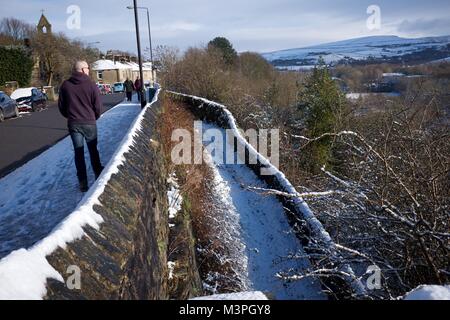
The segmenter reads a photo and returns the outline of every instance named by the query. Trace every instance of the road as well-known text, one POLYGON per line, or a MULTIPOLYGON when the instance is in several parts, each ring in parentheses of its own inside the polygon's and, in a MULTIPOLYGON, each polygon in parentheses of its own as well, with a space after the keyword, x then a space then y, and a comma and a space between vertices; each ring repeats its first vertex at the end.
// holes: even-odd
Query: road
MULTIPOLYGON (((66 119, 60 115, 57 105, 57 103, 49 103, 46 110, 39 112, 21 114, 19 118, 6 119, 4 122, 0 123, 0 178, 13 171, 49 148, 68 135, 66 119)), ((102 96, 103 107, 103 112, 107 111, 124 99, 123 93, 102 96)))

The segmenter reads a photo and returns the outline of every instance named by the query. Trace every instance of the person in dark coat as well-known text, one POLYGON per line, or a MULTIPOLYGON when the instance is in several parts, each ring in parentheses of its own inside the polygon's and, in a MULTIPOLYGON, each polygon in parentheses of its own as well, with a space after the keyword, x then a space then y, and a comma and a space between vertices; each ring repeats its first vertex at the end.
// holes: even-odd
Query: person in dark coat
POLYGON ((127 98, 127 101, 132 101, 132 94, 134 89, 135 89, 132 81, 127 77, 125 82, 124 83, 125 90, 127 98))
POLYGON ((137 93, 138 99, 138 101, 140 101, 141 95, 142 86, 142 82, 139 77, 138 75, 137 78, 134 83, 134 87, 137 93))
POLYGON ((62 115, 68 119, 68 129, 73 143, 75 156, 75 162, 80 190, 85 193, 88 189, 88 183, 84 153, 84 141, 86 141, 88 147, 91 163, 96 179, 98 178, 103 169, 97 147, 97 131, 96 120, 100 118, 101 112, 102 104, 98 87, 89 77, 89 67, 86 61, 78 61, 74 66, 72 76, 62 84, 59 93, 58 107, 62 115))

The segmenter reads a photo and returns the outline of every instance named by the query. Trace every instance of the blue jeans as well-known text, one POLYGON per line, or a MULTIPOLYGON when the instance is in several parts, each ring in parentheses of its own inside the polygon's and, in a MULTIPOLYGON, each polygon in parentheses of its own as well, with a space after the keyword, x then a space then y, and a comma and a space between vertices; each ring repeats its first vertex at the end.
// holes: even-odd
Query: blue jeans
POLYGON ((84 155, 84 140, 86 140, 90 157, 92 167, 96 177, 97 178, 100 174, 103 168, 100 161, 99 153, 97 147, 97 129, 96 125, 80 124, 69 124, 69 133, 71 137, 73 143, 75 155, 75 163, 78 177, 79 181, 87 181, 87 176, 85 160, 84 155))

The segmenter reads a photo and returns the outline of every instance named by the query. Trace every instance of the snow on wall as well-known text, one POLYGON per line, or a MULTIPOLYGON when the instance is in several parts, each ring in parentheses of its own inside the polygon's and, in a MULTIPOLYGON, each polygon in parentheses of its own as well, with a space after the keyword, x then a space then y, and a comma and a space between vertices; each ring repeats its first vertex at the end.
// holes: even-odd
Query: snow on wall
POLYGON ((224 294, 219 294, 207 296, 197 297, 189 300, 269 300, 266 295, 262 292, 258 291, 249 291, 247 292, 232 293, 224 294))
POLYGON ((450 285, 443 286, 435 285, 421 285, 408 293, 402 298, 405 300, 450 300, 450 285))
MULTIPOLYGON (((239 144, 243 144, 250 154, 255 157, 260 165, 271 172, 282 189, 280 191, 298 196, 292 198, 295 208, 300 218, 306 222, 311 232, 311 236, 326 249, 328 250, 333 258, 339 261, 339 255, 335 245, 329 234, 325 229, 322 224, 313 213, 305 201, 301 197, 294 187, 280 170, 274 166, 263 156, 241 135, 235 119, 231 112, 224 105, 196 96, 183 94, 178 92, 168 91, 171 94, 194 100, 201 103, 197 108, 217 108, 221 117, 223 115, 222 119, 215 120, 226 124, 228 128, 233 130, 235 136, 239 144)), ((366 291, 364 285, 356 277, 353 271, 349 265, 343 264, 340 270, 350 275, 347 281, 357 295, 365 295, 366 291)))
POLYGON ((83 228, 89 226, 97 230, 104 219, 93 210, 94 205, 101 205, 99 199, 112 175, 119 171, 118 167, 123 163, 125 154, 133 143, 135 134, 141 129, 141 123, 147 109, 158 100, 159 89, 151 102, 146 105, 133 123, 128 133, 123 139, 115 153, 96 182, 86 194, 73 212, 58 225, 54 229, 49 235, 28 249, 19 249, 0 260, 0 300, 11 299, 30 299, 37 300, 45 297, 47 277, 63 282, 63 278, 48 262, 46 257, 60 247, 65 248, 67 244, 83 237, 84 233, 83 228))

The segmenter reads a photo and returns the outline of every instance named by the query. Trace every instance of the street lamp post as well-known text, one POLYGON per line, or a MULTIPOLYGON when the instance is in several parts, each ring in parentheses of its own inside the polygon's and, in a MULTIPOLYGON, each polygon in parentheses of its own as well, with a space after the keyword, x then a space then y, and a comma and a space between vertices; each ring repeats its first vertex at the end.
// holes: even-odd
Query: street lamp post
MULTIPOLYGON (((142 9, 147 11, 148 30, 149 40, 150 57, 151 63, 151 71, 152 83, 153 85, 154 77, 154 71, 153 73, 154 67, 152 44, 151 29, 149 14, 149 8, 147 7, 137 7, 137 9, 142 9)), ((129 9, 133 9, 134 8, 130 6, 126 7, 129 9)), ((136 8, 136 4, 134 7, 136 8)))
POLYGON ((93 51, 94 52, 98 55, 98 58, 101 58, 101 51, 96 47, 92 48, 92 45, 99 44, 102 42, 98 41, 94 41, 96 42, 91 42, 87 43, 87 49, 89 49, 93 51))
POLYGON ((95 44, 100 44, 100 41, 94 41, 96 42, 91 42, 87 43, 87 45, 88 47, 95 44))
POLYGON ((137 0, 133 0, 134 7, 135 25, 136 30, 137 46, 138 53, 139 67, 140 78, 141 84, 141 88, 139 93, 140 97, 141 106, 143 109, 146 104, 145 97, 143 93, 144 85, 142 63, 141 49, 139 31, 139 25, 137 9, 137 0))

